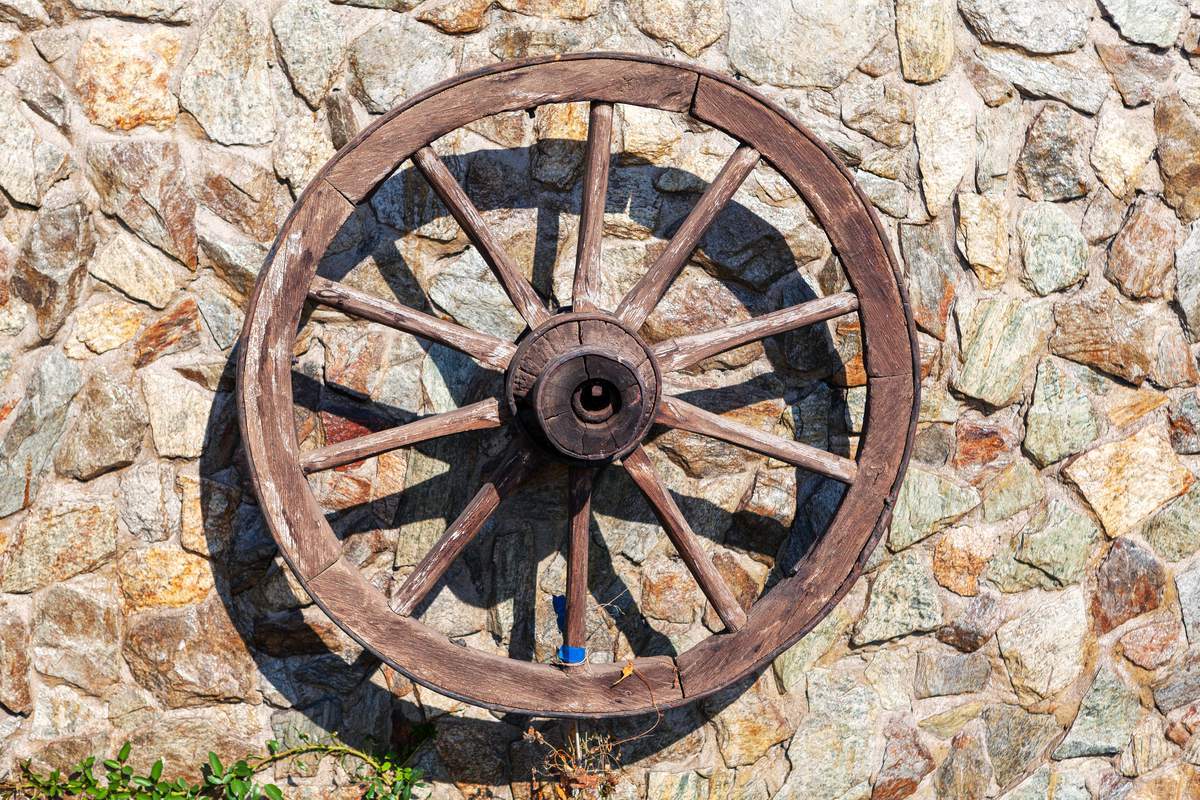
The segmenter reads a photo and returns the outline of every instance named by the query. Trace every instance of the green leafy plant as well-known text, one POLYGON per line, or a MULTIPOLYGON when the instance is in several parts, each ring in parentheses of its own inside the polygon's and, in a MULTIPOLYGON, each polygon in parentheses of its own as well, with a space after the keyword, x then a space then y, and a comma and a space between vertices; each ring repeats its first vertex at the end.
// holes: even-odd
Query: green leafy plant
POLYGON ((202 781, 194 783, 182 778, 164 778, 164 761, 158 758, 146 774, 139 774, 128 762, 132 746, 126 742, 114 757, 97 762, 95 757, 86 758, 67 771, 36 772, 28 761, 21 764, 19 778, 11 781, 0 781, 0 800, 46 800, 52 798, 84 798, 98 800, 285 800, 284 791, 273 783, 263 783, 257 778, 261 773, 279 763, 294 767, 297 774, 307 775, 321 759, 336 759, 361 789, 363 800, 413 800, 417 791, 425 787, 420 770, 406 765, 417 746, 433 734, 430 728, 421 731, 408 755, 403 759, 391 754, 376 756, 332 738, 317 740, 299 733, 296 746, 285 747, 277 741, 268 741, 268 754, 251 755, 227 765, 211 751, 201 769, 202 781))

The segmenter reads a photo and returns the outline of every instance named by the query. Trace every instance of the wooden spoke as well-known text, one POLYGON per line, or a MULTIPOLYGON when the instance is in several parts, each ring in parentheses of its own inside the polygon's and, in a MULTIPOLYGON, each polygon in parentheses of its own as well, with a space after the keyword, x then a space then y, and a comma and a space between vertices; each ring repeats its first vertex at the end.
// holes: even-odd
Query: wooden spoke
POLYGON ((354 316, 380 323, 468 354, 486 365, 502 369, 506 367, 516 349, 514 345, 489 334, 479 332, 396 303, 390 302, 318 276, 313 278, 307 296, 314 301, 337 309, 354 316))
POLYGON ((394 600, 394 609, 401 615, 410 616, 420 604, 495 511, 502 500, 509 495, 529 476, 540 461, 539 457, 520 440, 516 440, 509 446, 481 488, 408 577, 394 600))
POLYGON ((573 311, 595 311, 600 288, 599 275, 604 212, 607 192, 611 147, 613 107, 610 103, 595 102, 590 107, 587 153, 582 194, 576 265, 572 298, 573 311))
POLYGON ((531 327, 536 327, 550 317, 549 313, 531 285, 505 251, 476 207, 441 159, 431 147, 427 145, 414 152, 413 160, 490 267, 518 311, 531 327))
POLYGON ((656 417, 656 422, 671 427, 719 439, 835 479, 848 484, 853 484, 857 473, 857 464, 851 460, 796 441, 783 438, 704 410, 675 397, 663 396, 656 417))
POLYGON ((735 632, 745 624, 746 615, 733 593, 705 551, 668 490, 661 481, 643 447, 639 446, 623 459, 623 465, 650 503, 681 558, 692 573, 728 631, 735 632))
POLYGON ((699 333, 670 338, 653 346, 653 351, 663 372, 682 370, 712 356, 760 339, 853 312, 858 308, 858 299, 853 293, 845 292, 813 300, 720 328, 699 333))
POLYGON ((717 216, 756 166, 760 158, 758 151, 747 145, 740 145, 702 195, 664 250, 620 304, 616 312, 621 321, 634 330, 639 328, 663 296, 717 216))
POLYGON ((422 418, 400 426, 376 432, 323 447, 302 454, 300 462, 303 472, 310 473, 330 469, 421 442, 461 432, 499 427, 501 423, 499 402, 495 397, 454 410, 422 418))
POLYGON ((566 608, 563 641, 567 648, 586 648, 586 616, 589 534, 591 496, 595 470, 589 467, 571 467, 570 472, 569 499, 570 527, 568 549, 566 592, 566 608))

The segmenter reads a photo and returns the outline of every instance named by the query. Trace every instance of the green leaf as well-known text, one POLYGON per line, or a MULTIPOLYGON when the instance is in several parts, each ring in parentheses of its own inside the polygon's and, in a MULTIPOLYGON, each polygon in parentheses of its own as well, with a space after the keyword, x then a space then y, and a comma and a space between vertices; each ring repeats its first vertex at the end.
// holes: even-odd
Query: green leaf
POLYGON ((107 759, 102 762, 105 767, 110 771, 119 771, 122 765, 117 761, 113 759, 107 759))
POLYGON ((122 763, 126 762, 131 752, 131 743, 127 741, 121 748, 117 756, 117 760, 122 763))
POLYGON ((208 752, 208 763, 213 775, 219 777, 223 774, 223 766, 217 755, 213 752, 208 752))
POLYGON ((269 800, 284 800, 284 796, 279 787, 273 784, 267 784, 262 787, 262 794, 266 796, 269 800))
POLYGON ((152 782, 156 783, 160 780, 164 766, 164 761, 160 757, 154 764, 151 769, 149 776, 152 782))

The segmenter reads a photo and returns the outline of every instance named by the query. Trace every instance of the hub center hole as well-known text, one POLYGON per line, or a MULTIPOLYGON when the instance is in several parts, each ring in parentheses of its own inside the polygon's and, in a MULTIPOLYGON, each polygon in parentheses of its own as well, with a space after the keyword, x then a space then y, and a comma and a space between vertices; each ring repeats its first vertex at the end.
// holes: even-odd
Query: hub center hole
POLYGON ((612 383, 603 379, 590 379, 580 384, 575 390, 572 397, 572 404, 578 417, 586 422, 597 423, 605 421, 619 410, 621 399, 620 394, 612 383))

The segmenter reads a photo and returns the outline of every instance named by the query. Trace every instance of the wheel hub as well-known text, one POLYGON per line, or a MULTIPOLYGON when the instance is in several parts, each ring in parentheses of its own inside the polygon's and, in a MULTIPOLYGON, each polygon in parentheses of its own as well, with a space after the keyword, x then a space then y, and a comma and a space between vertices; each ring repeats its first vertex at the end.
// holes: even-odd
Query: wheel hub
POLYGON ((507 373, 506 394, 511 413, 526 432, 550 452, 563 460, 593 462, 612 460, 628 453, 643 439, 653 421, 660 394, 660 372, 651 351, 641 338, 604 313, 569 313, 556 316, 528 335, 514 355, 507 373))

